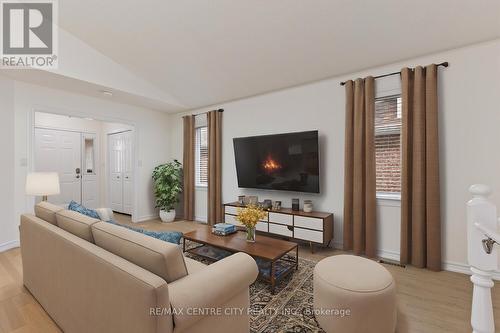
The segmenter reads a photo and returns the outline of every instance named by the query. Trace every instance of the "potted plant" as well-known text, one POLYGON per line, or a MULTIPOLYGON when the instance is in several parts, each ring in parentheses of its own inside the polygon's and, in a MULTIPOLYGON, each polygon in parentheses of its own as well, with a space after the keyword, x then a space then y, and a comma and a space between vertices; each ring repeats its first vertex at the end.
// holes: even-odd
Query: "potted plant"
POLYGON ((175 218, 175 206, 179 201, 179 194, 182 190, 182 164, 176 160, 174 161, 157 166, 153 171, 152 176, 154 183, 154 193, 156 198, 155 202, 157 208, 160 208, 160 219, 164 222, 172 222, 175 218))
POLYGON ((249 205, 244 208, 238 208, 236 220, 243 224, 246 228, 247 235, 246 240, 249 242, 255 242, 255 228, 258 221, 266 217, 266 212, 260 207, 253 205, 249 205))

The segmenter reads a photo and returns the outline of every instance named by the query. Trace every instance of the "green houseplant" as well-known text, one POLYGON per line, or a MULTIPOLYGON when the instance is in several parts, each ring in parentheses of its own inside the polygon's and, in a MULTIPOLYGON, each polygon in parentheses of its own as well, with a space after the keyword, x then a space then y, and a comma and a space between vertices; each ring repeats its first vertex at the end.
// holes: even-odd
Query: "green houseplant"
POLYGON ((154 183, 154 193, 156 198, 155 202, 157 208, 160 208, 160 217, 163 222, 172 222, 175 218, 175 206, 179 201, 179 194, 182 190, 182 164, 176 160, 174 161, 157 166, 153 171, 152 176, 154 183))

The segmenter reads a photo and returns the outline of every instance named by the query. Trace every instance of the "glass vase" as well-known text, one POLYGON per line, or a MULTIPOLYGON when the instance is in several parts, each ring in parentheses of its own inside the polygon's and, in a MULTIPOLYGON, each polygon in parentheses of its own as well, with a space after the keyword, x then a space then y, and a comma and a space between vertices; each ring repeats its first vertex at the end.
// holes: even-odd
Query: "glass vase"
POLYGON ((255 227, 247 227, 246 230, 246 241, 249 242, 255 242, 256 236, 256 231, 255 227))

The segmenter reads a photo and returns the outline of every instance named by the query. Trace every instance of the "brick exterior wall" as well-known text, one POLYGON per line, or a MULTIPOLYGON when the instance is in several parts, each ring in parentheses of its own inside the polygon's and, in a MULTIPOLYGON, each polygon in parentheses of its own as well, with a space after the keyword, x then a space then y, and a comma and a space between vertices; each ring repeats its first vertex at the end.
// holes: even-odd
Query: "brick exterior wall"
POLYGON ((377 192, 391 192, 400 193, 401 189, 401 102, 400 96, 394 96, 389 98, 384 98, 376 101, 375 106, 375 132, 376 176, 376 184, 377 192))
POLYGON ((401 142, 400 134, 390 134, 386 135, 378 135, 375 137, 376 169, 376 184, 377 192, 400 192, 401 188, 401 142))

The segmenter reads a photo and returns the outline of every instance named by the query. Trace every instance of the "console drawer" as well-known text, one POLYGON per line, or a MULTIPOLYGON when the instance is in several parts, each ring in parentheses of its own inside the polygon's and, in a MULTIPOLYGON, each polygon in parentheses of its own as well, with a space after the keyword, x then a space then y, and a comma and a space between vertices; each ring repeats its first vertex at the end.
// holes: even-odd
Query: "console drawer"
POLYGON ((294 218, 294 226, 297 227, 301 227, 305 228, 318 230, 322 231, 323 229, 323 219, 314 218, 310 217, 296 216, 294 218))
POLYGON ((294 238, 313 242, 318 243, 323 243, 323 232, 304 229, 295 227, 294 230, 294 238))
POLYGON ((292 233, 293 234, 291 230, 289 230, 287 226, 275 224, 270 223, 269 226, 269 233, 271 233, 285 236, 290 237, 292 237, 292 233))
POLYGON ((256 230, 266 232, 268 232, 268 223, 266 222, 258 222, 256 226, 256 230))
MULTIPOLYGON (((224 206, 224 210, 225 214, 234 215, 235 217, 238 213, 238 211, 239 207, 231 206, 224 206)), ((266 211, 266 216, 262 219, 260 220, 263 222, 268 222, 268 214, 266 211)))
POLYGON ((225 206, 225 213, 228 214, 237 215, 237 213, 238 207, 232 206, 225 206))
POLYGON ((225 220, 224 218, 225 223, 232 224, 238 226, 242 226, 242 224, 238 221, 236 220, 235 216, 227 214, 225 214, 225 220))
POLYGON ((292 226, 293 224, 293 217, 292 215, 284 214, 279 213, 269 212, 269 222, 272 222, 285 225, 289 225, 292 226))

